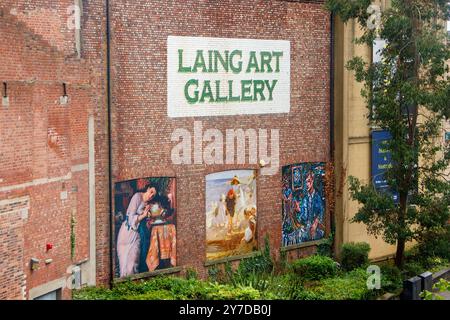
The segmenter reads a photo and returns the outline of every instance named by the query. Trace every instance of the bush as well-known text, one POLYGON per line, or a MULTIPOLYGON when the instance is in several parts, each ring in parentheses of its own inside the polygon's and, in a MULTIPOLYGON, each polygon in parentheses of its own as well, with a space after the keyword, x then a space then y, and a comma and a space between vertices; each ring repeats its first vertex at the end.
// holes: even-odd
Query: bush
POLYGON ((362 300, 376 298, 379 294, 381 290, 371 290, 367 288, 367 281, 368 275, 365 269, 356 269, 340 277, 328 278, 324 278, 320 280, 309 282, 300 282, 299 277, 295 274, 289 274, 277 277, 278 283, 274 282, 274 286, 270 288, 271 294, 262 296, 272 299, 307 300, 362 300))
POLYGON ((244 259, 240 262, 236 272, 242 275, 255 273, 258 274, 270 274, 273 270, 273 264, 272 260, 263 255, 256 256, 244 259))
POLYGON ((73 290, 72 292, 72 296, 73 300, 115 300, 114 296, 113 296, 111 291, 107 288, 101 287, 88 287, 80 290, 73 290))
POLYGON ((429 232, 422 238, 417 247, 420 257, 439 257, 450 261, 450 225, 447 225, 444 229, 439 231, 429 232))
POLYGON ((293 300, 322 300, 322 299, 321 295, 312 291, 305 290, 303 287, 299 287, 294 293, 294 294, 292 297, 293 300))
POLYGON ((123 300, 175 300, 175 296, 169 291, 165 290, 155 290, 157 291, 153 291, 142 294, 136 295, 131 295, 125 296, 124 295, 123 300))
POLYGON ((213 266, 208 268, 208 280, 211 282, 225 283, 227 279, 227 277, 223 269, 224 268, 219 268, 219 267, 215 265, 213 266))
POLYGON ((333 257, 333 251, 334 235, 332 232, 329 237, 325 239, 321 243, 317 245, 317 254, 322 256, 333 257))
POLYGON ((412 261, 418 261, 416 260, 420 259, 420 254, 418 246, 419 245, 415 245, 410 248, 406 250, 405 251, 404 256, 405 262, 412 261))
POLYGON ((295 283, 298 278, 294 275, 290 273, 276 276, 272 276, 268 282, 266 290, 261 291, 262 299, 278 300, 283 299, 292 299, 289 293, 291 288, 296 287, 295 283))
POLYGON ((404 279, 408 279, 408 278, 416 276, 424 272, 426 268, 422 265, 422 263, 414 261, 412 261, 404 264, 403 270, 402 272, 404 279))
POLYGON ((238 267, 237 272, 241 274, 249 274, 253 273, 262 274, 268 274, 272 272, 274 267, 274 263, 270 254, 270 245, 268 237, 265 237, 265 246, 263 252, 259 255, 248 258, 241 260, 238 267))
POLYGON ((206 297, 207 300, 260 300, 261 296, 259 291, 253 288, 249 287, 234 287, 225 285, 215 284, 210 284, 210 290, 206 297))
POLYGON ((370 244, 363 242, 357 243, 349 243, 343 244, 341 251, 341 261, 343 269, 347 271, 353 270, 357 268, 363 267, 368 264, 368 256, 370 249, 370 244))
POLYGON ((224 277, 218 268, 212 269, 209 273, 209 278, 219 280, 218 282, 225 283, 229 283, 236 287, 251 287, 261 291, 265 291, 271 278, 273 277, 274 269, 274 263, 270 254, 270 249, 268 237, 265 237, 265 248, 261 254, 241 260, 238 267, 235 271, 231 268, 231 263, 227 262, 224 266, 224 277))
POLYGON ((196 270, 197 269, 191 268, 187 268, 186 271, 185 277, 187 280, 194 279, 198 279, 198 274, 196 270))
POLYGON ((337 271, 337 267, 336 263, 333 259, 323 256, 315 255, 306 258, 295 260, 291 265, 292 271, 302 279, 309 280, 318 280, 323 278, 332 277, 336 275, 337 271))
POLYGON ((403 285, 401 271, 395 266, 388 264, 384 264, 380 266, 381 276, 381 287, 383 291, 390 292, 394 292, 402 288, 403 285))
POLYGON ((371 290, 367 288, 367 280, 368 276, 365 269, 357 269, 350 272, 343 277, 326 279, 321 280, 318 285, 308 290, 316 299, 325 300, 364 300, 373 298, 379 293, 375 290, 371 290))
POLYGON ((242 286, 237 288, 229 285, 221 285, 197 280, 163 276, 164 277, 156 277, 146 281, 126 282, 118 284, 111 289, 105 288, 87 288, 73 291, 73 299, 78 300, 247 300, 260 299, 261 296, 258 290, 251 287, 242 286))
POLYGON ((426 259, 425 264, 428 269, 428 271, 432 272, 436 272, 439 271, 444 268, 449 267, 450 263, 447 259, 442 258, 438 257, 430 257, 426 259))

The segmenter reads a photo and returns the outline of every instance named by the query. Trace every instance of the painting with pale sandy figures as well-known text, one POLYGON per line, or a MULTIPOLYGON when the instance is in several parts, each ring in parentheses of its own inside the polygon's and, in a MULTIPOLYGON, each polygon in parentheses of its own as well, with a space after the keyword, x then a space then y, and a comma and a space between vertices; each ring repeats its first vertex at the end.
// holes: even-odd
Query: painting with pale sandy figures
POLYGON ((256 172, 253 170, 233 170, 210 174, 206 178, 206 257, 208 261, 245 254, 257 250, 257 239, 256 235, 257 225, 256 186, 256 172))
POLYGON ((282 172, 282 197, 283 201, 282 210, 282 245, 285 246, 295 245, 310 241, 318 240, 323 238, 325 234, 325 204, 324 187, 325 163, 301 163, 283 167, 282 172))
POLYGON ((126 277, 134 275, 177 266, 176 241, 176 178, 164 177, 151 177, 115 183, 114 195, 115 213, 114 219, 115 229, 115 277, 126 277))

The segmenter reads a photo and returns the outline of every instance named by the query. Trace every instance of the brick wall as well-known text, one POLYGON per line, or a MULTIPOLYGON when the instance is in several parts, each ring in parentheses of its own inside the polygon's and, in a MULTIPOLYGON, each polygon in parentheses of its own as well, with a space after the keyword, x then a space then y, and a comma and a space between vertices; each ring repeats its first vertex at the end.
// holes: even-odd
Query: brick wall
POLYGON ((106 14, 105 1, 101 0, 84 0, 83 5, 82 30, 82 58, 88 62, 91 68, 91 76, 93 85, 97 88, 94 108, 95 126, 95 200, 96 222, 96 263, 97 281, 101 284, 109 284, 110 276, 110 225, 109 202, 109 188, 108 171, 109 157, 108 134, 107 93, 106 82, 107 77, 106 54, 106 14))
MULTIPOLYGON (((12 209, 0 211, 1 270, 7 270, 0 280, 0 299, 28 298, 29 290, 69 275, 66 272, 68 267, 89 258, 89 237, 88 158, 88 116, 93 114, 96 97, 90 69, 85 61, 75 58, 74 32, 66 28, 66 8, 72 1, 2 1, 0 8, 0 54, 2 62, 0 66, 0 84, 7 83, 9 104, 5 106, 0 105, 0 201, 13 202, 24 197, 29 198, 29 211, 26 216, 12 209), (71 258, 71 219, 73 215, 76 222, 74 229, 75 237, 75 257, 71 258), (67 84, 68 104, 60 104, 60 98, 63 94, 63 83, 67 84), (30 258, 40 259, 39 270, 31 271, 30 258), (46 251, 46 243, 53 243, 53 249, 46 251), (45 264, 45 259, 52 259, 51 263, 45 264)), ((70 298, 70 291, 63 289, 63 298, 70 298)))
POLYGON ((75 4, 75 0, 41 0, 37 1, 23 0, 2 0, 0 7, 2 7, 4 12, 16 17, 20 21, 35 35, 38 35, 48 42, 52 46, 56 48, 66 56, 75 54, 75 30, 68 28, 68 21, 71 21, 73 13, 69 8, 75 4))
MULTIPOLYGON (((175 128, 193 129, 194 120, 202 120, 204 129, 215 128, 222 130, 235 128, 280 129, 280 165, 309 161, 327 161, 329 157, 329 59, 330 25, 329 16, 321 7, 322 1, 167 1, 125 1, 111 0, 112 122, 113 182, 149 176, 176 176, 178 185, 178 265, 196 267, 205 277, 205 203, 205 174, 230 169, 257 168, 253 165, 202 165, 176 166, 171 163, 170 152, 173 145, 169 137, 175 128), (166 107, 166 41, 168 35, 291 40, 291 110, 290 114, 168 119, 166 107)), ((5 40, 1 43, 0 83, 7 82, 10 102, 7 108, 0 106, 0 200, 9 200, 28 196, 30 208, 28 218, 15 221, 17 213, 0 214, 0 236, 5 243, 17 243, 17 255, 6 254, 6 261, 16 276, 14 281, 0 282, 0 298, 16 298, 31 288, 64 276, 67 266, 88 257, 88 173, 85 166, 88 160, 87 137, 87 117, 92 114, 95 119, 95 162, 96 262, 98 283, 107 284, 110 278, 110 217, 108 203, 108 139, 106 87, 106 41, 105 0, 84 0, 81 35, 82 59, 76 59, 75 31, 67 28, 68 7, 75 2, 71 0, 55 1, 5 0, 1 2, 0 37, 5 40), (75 216, 76 249, 74 259, 70 258, 70 221, 75 216), (29 262, 31 257, 54 260, 49 266, 42 264, 39 270, 31 272, 29 262), (59 104, 63 82, 67 83, 69 102, 65 107, 59 104), (46 242, 51 242, 56 246, 49 253, 45 252, 46 242)), ((280 174, 258 177, 258 233, 261 246, 265 235, 270 233, 271 247, 277 254, 281 237, 280 174)), ((294 257, 309 253, 311 249, 289 253, 294 257)), ((67 289, 62 296, 68 297, 67 289)))
POLYGON ((0 268, 2 271, 0 275, 0 300, 7 299, 24 299, 26 276, 23 268, 24 246, 24 233, 23 222, 28 218, 29 202, 29 196, 16 199, 8 200, 0 200, 0 268))
MULTIPOLYGON (((285 165, 300 162, 329 161, 329 114, 330 16, 319 3, 278 1, 248 1, 227 0, 223 1, 168 1, 163 4, 158 1, 111 1, 112 27, 111 33, 112 63, 112 118, 113 182, 151 176, 173 176, 177 177, 178 193, 177 240, 179 265, 195 267, 205 277, 205 174, 230 169, 257 168, 253 165, 173 165, 171 161, 171 150, 174 145, 170 140, 171 134, 176 128, 184 128, 192 132, 195 120, 202 120, 204 129, 215 128, 224 132, 229 128, 280 129, 280 164, 285 165), (291 44, 291 110, 289 114, 284 114, 171 119, 167 117, 166 44, 168 35, 186 36, 290 40, 291 44)), ((259 244, 262 245, 265 235, 269 234, 272 248, 277 255, 281 240, 281 168, 275 176, 258 176, 258 226, 259 244)))

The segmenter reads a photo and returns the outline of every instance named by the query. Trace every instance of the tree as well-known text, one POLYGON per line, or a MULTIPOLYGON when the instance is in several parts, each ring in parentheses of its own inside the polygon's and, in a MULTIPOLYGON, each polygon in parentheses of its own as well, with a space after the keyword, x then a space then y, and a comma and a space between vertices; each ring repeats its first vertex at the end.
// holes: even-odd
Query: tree
POLYGON ((377 38, 385 40, 387 45, 381 50, 382 61, 367 63, 360 57, 354 57, 347 64, 348 69, 354 71, 356 80, 364 84, 362 94, 367 104, 369 123, 389 132, 392 138, 385 145, 391 156, 391 166, 385 170, 385 177, 391 191, 398 195, 398 201, 394 201, 392 194, 376 190, 372 183, 366 184, 354 177, 349 177, 349 186, 351 197, 362 205, 352 221, 365 224, 369 233, 376 236, 381 236, 388 243, 397 245, 395 262, 398 267, 403 267, 405 243, 414 239, 419 241, 425 233, 441 230, 449 219, 450 194, 448 170, 450 158, 450 147, 439 140, 442 136, 443 124, 450 115, 450 83, 446 76, 449 70, 445 62, 450 59, 450 52, 446 42, 446 34, 443 21, 448 20, 449 12, 448 0, 392 0, 389 8, 377 15, 371 15, 374 11, 370 0, 327 0, 326 7, 345 22, 351 19, 356 19, 363 30, 363 35, 354 41, 360 44, 372 45, 377 38))

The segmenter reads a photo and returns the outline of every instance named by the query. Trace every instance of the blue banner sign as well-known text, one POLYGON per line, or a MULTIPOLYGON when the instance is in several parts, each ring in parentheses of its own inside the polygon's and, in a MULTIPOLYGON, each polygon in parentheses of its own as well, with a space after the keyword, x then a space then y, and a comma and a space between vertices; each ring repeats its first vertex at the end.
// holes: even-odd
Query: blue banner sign
POLYGON ((392 138, 389 132, 385 130, 379 131, 372 131, 372 161, 371 166, 372 182, 377 190, 381 192, 386 192, 391 193, 395 202, 399 201, 398 200, 398 195, 396 192, 392 192, 384 176, 384 172, 391 166, 391 156, 390 152, 387 147, 387 142, 392 138))

